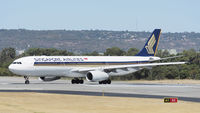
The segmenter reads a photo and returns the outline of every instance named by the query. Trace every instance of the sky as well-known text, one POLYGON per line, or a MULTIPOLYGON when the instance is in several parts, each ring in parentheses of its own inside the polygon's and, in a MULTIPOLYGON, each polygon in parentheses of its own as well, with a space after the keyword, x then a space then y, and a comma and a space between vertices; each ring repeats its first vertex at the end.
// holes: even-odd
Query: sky
POLYGON ((60 29, 71 30, 105 30, 122 31, 126 30, 131 31, 152 31, 156 28, 161 28, 163 32, 200 32, 200 0, 0 0, 0 29, 19 29, 42 30, 56 30, 60 29))

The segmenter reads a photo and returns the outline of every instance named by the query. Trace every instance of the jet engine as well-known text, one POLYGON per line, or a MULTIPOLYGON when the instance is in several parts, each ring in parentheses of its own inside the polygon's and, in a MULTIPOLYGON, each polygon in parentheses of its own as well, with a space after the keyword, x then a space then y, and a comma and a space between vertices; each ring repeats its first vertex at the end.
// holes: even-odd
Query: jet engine
POLYGON ((94 82, 106 80, 110 77, 109 76, 107 73, 100 71, 89 71, 86 75, 86 79, 89 81, 94 82))
POLYGON ((40 77, 41 80, 46 81, 52 81, 60 79, 62 77, 40 77))

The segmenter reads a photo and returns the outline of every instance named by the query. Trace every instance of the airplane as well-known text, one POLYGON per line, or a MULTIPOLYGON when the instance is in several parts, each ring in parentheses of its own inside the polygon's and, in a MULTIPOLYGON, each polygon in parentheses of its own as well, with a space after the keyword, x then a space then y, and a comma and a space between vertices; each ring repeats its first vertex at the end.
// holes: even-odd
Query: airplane
POLYGON ((44 81, 52 81, 60 79, 62 77, 72 77, 71 84, 83 84, 84 82, 83 78, 91 82, 99 82, 99 84, 111 84, 110 77, 115 76, 121 76, 136 72, 142 69, 146 68, 150 68, 154 66, 171 65, 184 64, 187 62, 173 62, 157 63, 153 62, 161 60, 168 58, 161 58, 155 56, 158 48, 161 31, 161 29, 155 29, 140 52, 134 56, 28 56, 17 59, 11 64, 8 66, 9 70, 15 74, 19 75, 24 76, 25 80, 25 84, 29 84, 29 77, 38 77, 44 81))

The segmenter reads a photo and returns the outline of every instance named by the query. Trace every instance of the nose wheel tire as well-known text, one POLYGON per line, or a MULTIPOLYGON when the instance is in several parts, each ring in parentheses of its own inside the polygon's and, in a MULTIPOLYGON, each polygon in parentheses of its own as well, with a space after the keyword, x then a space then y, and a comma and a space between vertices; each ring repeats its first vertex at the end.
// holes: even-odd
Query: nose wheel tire
POLYGON ((30 83, 29 78, 28 76, 24 76, 25 82, 25 84, 29 84, 30 83))
POLYGON ((30 83, 28 79, 27 81, 26 79, 25 84, 29 84, 30 83))
POLYGON ((77 78, 73 79, 71 81, 72 84, 83 84, 84 82, 84 80, 81 80, 77 78))

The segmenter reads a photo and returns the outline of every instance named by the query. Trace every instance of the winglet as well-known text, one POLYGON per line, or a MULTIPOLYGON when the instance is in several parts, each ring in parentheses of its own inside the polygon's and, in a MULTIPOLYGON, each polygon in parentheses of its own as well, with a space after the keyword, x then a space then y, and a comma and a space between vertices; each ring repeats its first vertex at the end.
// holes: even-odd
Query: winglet
POLYGON ((151 35, 143 48, 136 56, 155 56, 159 42, 161 31, 161 29, 155 29, 151 35))

